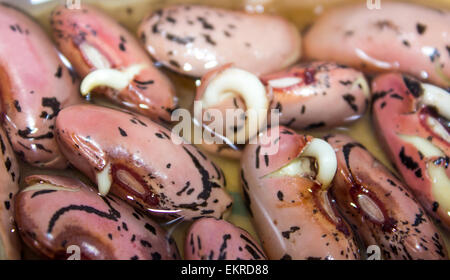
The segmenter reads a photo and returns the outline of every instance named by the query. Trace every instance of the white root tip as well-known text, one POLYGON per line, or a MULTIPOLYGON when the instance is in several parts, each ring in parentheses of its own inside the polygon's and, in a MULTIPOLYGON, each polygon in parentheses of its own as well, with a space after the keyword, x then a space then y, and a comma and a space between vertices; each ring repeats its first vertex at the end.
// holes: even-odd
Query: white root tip
POLYGON ((240 130, 234 135, 239 143, 243 143, 248 139, 256 135, 265 123, 267 118, 267 114, 269 102, 267 97, 265 88, 259 78, 253 74, 244 70, 232 67, 225 70, 218 74, 207 86, 202 98, 202 104, 206 109, 220 103, 225 98, 238 95, 242 98, 246 106, 248 117, 245 124, 245 129, 240 130))
POLYGON ((144 64, 134 64, 122 70, 112 69, 108 69, 104 68, 95 70, 88 74, 83 80, 80 87, 81 94, 84 96, 88 95, 95 88, 103 86, 112 88, 120 91, 127 87, 131 83, 135 76, 139 74, 139 73, 148 66, 144 64))
POLYGON ((304 156, 316 158, 317 170, 316 180, 322 184, 322 189, 327 189, 330 185, 335 175, 337 168, 337 160, 335 152, 329 143, 321 139, 315 138, 310 142, 309 142, 300 155, 304 156))
POLYGON ((422 103, 429 106, 433 106, 438 112, 441 115, 447 119, 450 119, 450 93, 445 90, 431 84, 423 83, 422 86, 423 92, 422 103))
POLYGON ((96 176, 99 193, 104 196, 108 194, 112 184, 111 169, 111 165, 107 164, 102 171, 98 172, 96 176))

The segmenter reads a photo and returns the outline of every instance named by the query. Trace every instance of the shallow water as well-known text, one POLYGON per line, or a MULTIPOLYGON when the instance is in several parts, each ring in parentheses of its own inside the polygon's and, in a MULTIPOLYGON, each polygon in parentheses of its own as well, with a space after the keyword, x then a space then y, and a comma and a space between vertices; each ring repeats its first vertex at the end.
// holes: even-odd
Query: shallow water
MULTIPOLYGON (((296 0, 223 0, 208 1, 204 0, 190 1, 169 0, 165 1, 157 0, 129 0, 125 1, 117 0, 100 1, 82 0, 83 2, 92 3, 104 9, 134 34, 140 21, 150 12, 166 5, 174 3, 197 3, 236 9, 245 9, 250 12, 262 12, 279 14, 287 18, 298 26, 299 30, 303 30, 322 12, 337 5, 361 2, 356 0, 306 0, 302 1, 296 0)), ((212 156, 211 157, 224 171, 227 183, 227 189, 233 197, 235 202, 231 214, 227 219, 236 225, 245 229, 257 239, 257 236, 249 219, 247 211, 243 203, 239 175, 240 169, 238 161, 212 156)), ((349 126, 339 127, 331 130, 308 132, 313 135, 318 136, 331 132, 348 134, 364 145, 377 158, 392 170, 393 169, 382 150, 376 138, 369 114, 367 114, 349 126)), ((181 107, 191 109, 195 90, 195 80, 177 75, 171 72, 165 71, 176 86, 181 107)), ((46 4, 36 5, 29 11, 48 31, 49 27, 49 14, 54 5, 62 1, 55 1, 46 4)), ((188 222, 179 223, 175 222, 167 226, 168 231, 172 233, 182 253, 184 248, 184 234, 189 226, 188 222)), ((435 7, 450 9, 450 0, 414 0, 408 1, 435 7)), ((26 165, 22 165, 22 177, 32 174, 42 173, 51 174, 61 174, 61 171, 37 170, 26 165)), ((76 176, 86 180, 82 175, 73 170, 62 172, 70 176, 76 176)), ((450 247, 450 233, 443 231, 449 249, 450 247)), ((20 5, 29 1, 10 1, 20 5)), ((95 98, 96 102, 105 105, 104 101, 95 98)))

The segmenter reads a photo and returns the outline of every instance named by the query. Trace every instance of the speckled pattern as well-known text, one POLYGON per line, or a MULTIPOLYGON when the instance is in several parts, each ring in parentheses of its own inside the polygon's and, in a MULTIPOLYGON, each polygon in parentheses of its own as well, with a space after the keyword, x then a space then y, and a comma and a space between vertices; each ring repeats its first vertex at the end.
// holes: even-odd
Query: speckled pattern
POLYGON ((182 217, 189 220, 204 216, 222 217, 225 211, 232 207, 232 199, 224 189, 226 183, 222 170, 192 145, 188 144, 175 145, 173 141, 177 140, 181 143, 182 139, 174 135, 167 129, 142 116, 93 105, 78 105, 63 110, 57 120, 56 128, 57 138, 63 152, 70 161, 72 165, 96 182, 96 173, 102 171, 109 164, 111 168, 110 176, 113 183, 112 191, 132 204, 143 210, 148 210, 152 213, 157 214, 156 210, 162 214, 173 217, 182 217), (96 125, 85 126, 91 120, 96 120, 96 125))
POLYGON ((432 184, 433 180, 427 169, 430 164, 443 167, 447 176, 450 176, 449 160, 450 154, 450 143, 435 133, 428 124, 429 119, 435 119, 448 132, 448 121, 438 115, 432 107, 420 105, 420 99, 423 93, 420 81, 409 76, 391 73, 378 76, 373 82, 373 119, 379 138, 386 148, 388 154, 407 184, 413 191, 415 195, 429 214, 434 217, 444 226, 450 229, 450 217, 448 213, 450 205, 445 205, 446 198, 436 196, 433 191, 432 184), (446 156, 440 157, 426 157, 414 146, 401 139, 399 135, 417 136, 427 141, 439 149, 446 156))
POLYGON ((228 63, 233 63, 238 67, 257 74, 266 74, 283 68, 296 61, 300 56, 300 35, 293 25, 284 19, 277 16, 250 14, 205 6, 189 5, 174 5, 156 11, 144 19, 138 31, 138 35, 148 51, 153 58, 176 72, 195 77, 200 77, 212 68, 228 63))
POLYGON ((40 183, 48 184, 36 190, 26 188, 19 193, 16 199, 15 210, 15 216, 22 239, 41 256, 53 259, 66 259, 68 255, 66 248, 72 245, 80 247, 80 255, 82 259, 118 259, 145 260, 180 259, 179 254, 174 240, 155 222, 146 216, 140 211, 129 206, 119 198, 114 196, 101 196, 92 188, 75 179, 55 176, 34 176, 26 178, 28 185, 32 187, 40 183), (43 210, 42 204, 47 205, 43 210))
POLYGON ((67 163, 57 147, 54 136, 54 125, 56 117, 62 108, 80 102, 77 90, 78 83, 76 78, 64 65, 50 40, 38 24, 31 18, 16 9, 0 4, 0 32, 1 36, 0 45, 0 86, 2 111, 5 116, 3 124, 15 151, 21 159, 35 166, 43 168, 67 168, 67 163))
POLYGON ((338 170, 333 182, 332 191, 343 214, 351 224, 353 228, 362 239, 366 247, 375 244, 379 244, 384 259, 401 259, 405 260, 418 259, 448 259, 447 250, 440 234, 432 221, 408 188, 382 165, 359 143, 347 136, 341 135, 326 136, 326 140, 337 150, 338 170), (361 200, 361 196, 372 203, 377 210, 375 214, 366 212, 368 203, 361 200))
POLYGON ((176 106, 175 92, 172 83, 156 67, 140 45, 138 40, 129 32, 115 21, 100 10, 86 4, 79 9, 69 9, 64 6, 59 6, 53 10, 50 20, 54 39, 60 51, 68 58, 79 75, 83 78, 91 72, 99 68, 83 50, 82 46, 88 46, 95 49, 103 59, 107 61, 111 68, 120 70, 135 64, 145 64, 146 68, 141 71, 126 88, 120 91, 110 88, 101 87, 92 90, 96 93, 103 93, 112 101, 155 120, 170 121, 170 114, 176 106))

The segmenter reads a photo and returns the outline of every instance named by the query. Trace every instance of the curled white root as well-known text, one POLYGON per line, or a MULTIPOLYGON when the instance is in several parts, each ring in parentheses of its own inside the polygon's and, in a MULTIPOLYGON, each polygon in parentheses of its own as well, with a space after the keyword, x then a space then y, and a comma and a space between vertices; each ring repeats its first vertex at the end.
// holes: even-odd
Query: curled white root
POLYGON ((450 93, 436 86, 430 84, 422 83, 423 94, 421 103, 436 108, 439 114, 446 118, 446 119, 450 119, 450 93))
POLYGON ((300 156, 313 157, 316 161, 317 171, 316 180, 321 183, 323 189, 327 189, 330 185, 335 175, 337 168, 337 161, 336 154, 331 145, 322 139, 314 138, 303 150, 300 156))
POLYGON ((304 157, 300 157, 293 160, 288 164, 284 166, 278 170, 267 175, 264 177, 272 178, 288 176, 291 177, 299 176, 304 177, 312 177, 316 174, 312 168, 312 164, 310 159, 304 157))
POLYGON ((337 161, 336 154, 331 145, 321 139, 315 138, 310 142, 309 142, 298 157, 278 170, 263 177, 277 177, 288 176, 293 177, 297 176, 306 177, 313 177, 315 174, 315 178, 321 185, 323 190, 328 189, 335 175, 337 168, 337 161), (315 158, 315 165, 317 172, 313 171, 313 165, 310 158, 315 158))
POLYGON ((88 95, 92 90, 98 87, 109 87, 120 91, 127 87, 131 83, 135 76, 139 74, 139 73, 148 66, 144 64, 135 64, 128 67, 123 70, 119 70, 106 68, 101 68, 93 71, 86 76, 83 80, 80 87, 81 94, 84 96, 88 95))
POLYGON ((266 121, 269 102, 267 97, 265 88, 257 76, 251 73, 241 69, 231 67, 219 73, 211 80, 206 88, 201 100, 203 107, 207 109, 216 105, 228 98, 235 96, 240 96, 245 103, 248 117, 245 124, 245 129, 242 129, 236 132, 234 136, 238 143, 243 143, 250 138, 258 133, 266 121))
POLYGON ((112 184, 111 165, 107 164, 102 171, 101 171, 96 174, 96 178, 99 192, 101 195, 105 196, 108 194, 112 184))

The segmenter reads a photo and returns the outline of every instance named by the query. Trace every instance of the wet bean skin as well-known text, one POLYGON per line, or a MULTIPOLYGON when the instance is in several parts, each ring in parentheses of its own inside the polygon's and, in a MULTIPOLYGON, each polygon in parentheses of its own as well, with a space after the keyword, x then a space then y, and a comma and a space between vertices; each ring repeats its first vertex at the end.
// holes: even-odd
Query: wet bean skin
POLYGON ((14 199, 19 189, 20 172, 19 168, 19 164, 14 154, 13 150, 6 134, 2 128, 0 128, 0 210, 0 260, 13 260, 20 259, 21 244, 16 231, 16 227, 13 221, 14 199))
POLYGON ((397 71, 409 74, 442 87, 450 87, 450 39, 448 35, 448 27, 450 23, 450 15, 448 11, 431 8, 410 3, 401 3, 390 2, 384 3, 381 10, 370 10, 364 5, 343 6, 331 10, 321 15, 305 35, 303 47, 305 58, 313 60, 328 60, 354 67, 367 72, 384 72, 397 71))
POLYGON ((132 208, 119 198, 114 196, 101 196, 91 187, 76 179, 65 177, 36 175, 26 178, 27 185, 31 188, 26 188, 20 192, 16 198, 15 215, 19 231, 24 242, 40 256, 51 259, 66 259, 72 257, 75 252, 70 250, 75 246, 79 248, 79 257, 84 260, 152 260, 179 259, 179 252, 173 239, 155 222, 146 216, 140 211, 132 208), (47 184, 39 189, 33 189, 37 184, 47 184), (42 209, 43 204, 48 205, 42 209))
POLYGON ((161 214, 167 217, 182 217, 188 220, 204 216, 211 216, 219 218, 232 206, 232 200, 224 188, 226 182, 222 170, 192 145, 184 143, 181 138, 165 128, 144 117, 128 112, 90 105, 78 105, 63 110, 57 120, 56 126, 58 143, 72 165, 98 184, 97 175, 109 167, 108 176, 113 183, 111 191, 141 209, 157 215, 161 214))
POLYGON ((143 64, 147 66, 137 74, 125 89, 119 91, 108 87, 96 87, 92 92, 103 94, 115 103, 156 120, 166 122, 170 121, 170 113, 176 106, 177 101, 174 88, 170 80, 157 69, 136 38, 127 30, 103 12, 98 9, 84 3, 79 9, 70 9, 64 6, 59 6, 52 11, 51 22, 53 37, 59 49, 71 62, 77 73, 83 78, 93 71, 102 68, 110 68, 120 70, 138 64, 143 64))
POLYGON ((67 162, 58 149, 54 136, 54 125, 56 117, 61 109, 80 102, 78 91, 78 82, 71 72, 67 69, 60 59, 54 46, 43 30, 35 21, 16 9, 6 5, 0 5, 0 74, 1 110, 4 116, 2 122, 14 149, 21 159, 36 167, 49 168, 63 168, 67 167, 67 162))
POLYGON ((217 8, 195 5, 174 5, 156 11, 144 19, 138 30, 138 35, 149 53, 154 59, 175 72, 194 77, 201 77, 213 68, 229 63, 233 63, 238 67, 258 75, 265 74, 282 69, 296 61, 300 56, 301 42, 300 35, 295 26, 279 16, 250 14, 217 8))
POLYGON ((317 182, 305 176, 271 175, 297 157, 303 149, 314 137, 296 134, 293 130, 281 126, 273 127, 264 133, 258 144, 248 144, 244 150, 241 165, 241 180, 246 201, 254 224, 263 247, 270 260, 335 259, 361 259, 360 253, 357 241, 349 225, 337 211, 335 202, 330 193, 321 189, 317 182), (264 152, 264 148, 271 147, 279 144, 279 151, 271 155, 264 152), (272 130, 279 130, 278 137, 272 130), (325 205, 331 205, 327 212, 325 205))
POLYGON ((336 151, 338 162, 338 170, 333 182, 332 191, 343 214, 351 223, 357 233, 362 239, 366 247, 376 244, 380 246, 383 259, 447 259, 447 251, 441 235, 435 226, 432 219, 427 215, 408 187, 392 174, 365 149, 360 143, 345 135, 330 135, 325 138, 336 151), (372 209, 373 213, 368 213, 366 209, 372 209), (369 207, 375 205, 373 209, 369 207))
POLYGON ((189 229, 186 236, 185 245, 185 260, 263 260, 267 258, 258 244, 251 236, 248 232, 224 220, 220 220, 213 218, 203 218, 194 222, 189 229))

